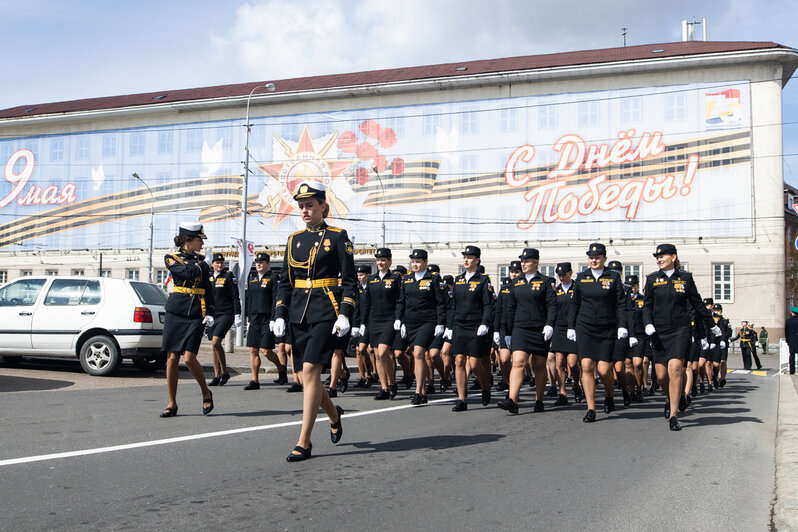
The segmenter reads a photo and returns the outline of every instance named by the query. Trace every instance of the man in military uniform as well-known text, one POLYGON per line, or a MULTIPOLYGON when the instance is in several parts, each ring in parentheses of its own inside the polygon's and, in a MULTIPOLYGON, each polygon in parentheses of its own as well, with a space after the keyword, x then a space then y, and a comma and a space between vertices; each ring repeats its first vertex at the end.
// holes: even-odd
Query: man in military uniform
POLYGON ((767 329, 763 326, 762 326, 759 333, 759 339, 762 349, 764 355, 767 355, 768 349, 768 337, 769 335, 767 329))
POLYGON ((214 369, 214 378, 209 382, 209 386, 226 385, 230 377, 226 365, 226 357, 222 341, 231 327, 238 327, 241 323, 241 308, 237 280, 234 274, 225 267, 224 256, 220 253, 214 253, 212 263, 213 272, 210 277, 210 281, 213 287, 215 305, 214 326, 208 329, 211 338, 212 352, 212 358, 214 369))
POLYGON ((785 322, 785 335, 789 350, 789 374, 795 374, 796 353, 798 353, 798 307, 791 307, 791 316, 785 322))
POLYGON ((756 359, 757 369, 761 369, 761 363, 753 350, 755 349, 756 334, 749 326, 747 321, 743 320, 737 334, 731 341, 740 340, 741 353, 743 361, 744 369, 748 370, 752 369, 752 362, 751 358, 752 352, 756 359))
POLYGON ((287 378, 286 367, 280 363, 279 359, 274 351, 275 345, 275 336, 272 330, 273 310, 278 281, 270 271, 270 256, 264 252, 258 252, 255 257, 255 272, 249 277, 247 295, 247 316, 249 320, 249 325, 247 337, 247 345, 250 349, 250 358, 252 374, 252 380, 245 386, 243 390, 256 390, 260 388, 259 379, 259 373, 261 365, 261 353, 278 368, 279 384, 287 384, 287 378))

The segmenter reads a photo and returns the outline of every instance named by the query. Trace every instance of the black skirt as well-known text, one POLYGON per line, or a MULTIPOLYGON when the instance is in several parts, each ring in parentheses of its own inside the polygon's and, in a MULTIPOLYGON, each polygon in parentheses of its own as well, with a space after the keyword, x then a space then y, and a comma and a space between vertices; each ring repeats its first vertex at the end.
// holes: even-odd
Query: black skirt
POLYGON ((607 327, 596 327, 576 324, 576 333, 577 351, 582 359, 590 359, 595 361, 612 362, 612 358, 617 338, 617 329, 615 326, 607 327))
POLYGON ((273 350, 275 346, 275 338, 273 333, 269 328, 269 322, 267 314, 254 314, 250 317, 249 326, 247 332, 247 339, 246 346, 262 349, 268 349, 273 350))
POLYGON ((693 340, 690 347, 688 359, 689 362, 697 362, 701 353, 701 345, 700 341, 693 340))
POLYGON ((372 348, 376 348, 378 345, 382 344, 390 346, 394 345, 395 336, 399 336, 393 327, 393 321, 371 321, 366 329, 366 334, 369 339, 369 343, 372 348))
POLYGON ((412 348, 416 346, 422 347, 426 350, 429 349, 434 338, 434 332, 436 325, 433 321, 429 323, 415 324, 406 324, 407 345, 412 348))
POLYGON ((329 365, 338 337, 332 333, 334 321, 324 321, 311 324, 304 324, 291 323, 291 335, 292 355, 295 371, 301 371, 303 363, 308 363, 329 365))
POLYGON ((439 335, 441 336, 434 337, 429 349, 431 350, 435 349, 439 350, 443 348, 444 340, 443 335, 439 335))
POLYGON ((511 347, 512 351, 522 351, 528 354, 539 356, 547 357, 549 350, 549 342, 544 340, 543 331, 520 327, 514 327, 511 336, 511 347))
POLYGON ((368 327, 367 327, 365 332, 366 333, 359 336, 358 335, 357 342, 359 344, 363 344, 370 345, 370 332, 368 327))
POLYGON ((333 333, 335 337, 335 345, 334 349, 338 350, 339 349, 346 351, 348 347, 351 337, 351 328, 350 331, 346 334, 341 337, 339 337, 333 333))
POLYGON ((285 327, 284 336, 275 336, 275 345, 278 345, 282 343, 288 343, 290 346, 290 323, 286 322, 285 327))
POLYGON ((653 361, 656 363, 667 363, 668 360, 675 359, 680 359, 684 360, 689 354, 692 341, 692 329, 688 326, 662 330, 657 330, 651 338, 653 353, 653 361))
POLYGON ((174 352, 181 353, 186 352, 197 353, 201 342, 205 327, 202 325, 202 316, 188 317, 166 312, 165 314, 163 334, 162 339, 162 351, 167 352, 174 352))
POLYGON ((627 358, 627 354, 629 350, 629 342, 628 338, 618 339, 616 334, 615 346, 614 344, 612 359, 614 363, 615 362, 623 361, 627 358))
POLYGON ((636 336, 638 343, 634 347, 630 347, 627 353, 627 358, 643 358, 645 354, 646 348, 646 340, 645 335, 636 336))
POLYGON ((551 341, 550 350, 555 353, 574 354, 578 353, 577 347, 577 343, 567 339, 567 329, 555 329, 551 341))
POLYGON ((216 337, 223 338, 231 328, 233 324, 234 320, 234 316, 230 314, 224 314, 220 315, 214 316, 214 324, 211 330, 210 337, 216 337))
POLYGON ((491 338, 489 334, 481 336, 477 336, 477 330, 480 326, 480 322, 458 322, 454 327, 452 331, 452 341, 451 354, 456 355, 466 355, 472 357, 482 357, 490 354, 490 346, 491 338))
POLYGON ((505 337, 507 336, 506 332, 500 330, 499 335, 500 333, 499 349, 503 349, 508 350, 511 348, 507 345, 505 337))

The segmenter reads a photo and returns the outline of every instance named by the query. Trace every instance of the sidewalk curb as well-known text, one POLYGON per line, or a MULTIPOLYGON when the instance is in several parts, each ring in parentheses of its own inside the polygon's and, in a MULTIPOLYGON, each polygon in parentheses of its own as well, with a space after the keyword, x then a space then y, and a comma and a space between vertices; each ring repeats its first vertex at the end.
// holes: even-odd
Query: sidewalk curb
POLYGON ((775 451, 775 499, 772 514, 772 521, 775 530, 784 531, 798 531, 798 394, 792 381, 792 377, 788 375, 780 375, 779 380, 777 428, 775 451))

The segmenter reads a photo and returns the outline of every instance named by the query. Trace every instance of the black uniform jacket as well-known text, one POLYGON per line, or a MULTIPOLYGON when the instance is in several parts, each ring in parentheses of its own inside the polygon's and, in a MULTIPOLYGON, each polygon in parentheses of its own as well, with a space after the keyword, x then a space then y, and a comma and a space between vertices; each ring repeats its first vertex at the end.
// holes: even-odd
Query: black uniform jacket
POLYGON ((629 326, 629 335, 637 338, 642 341, 645 336, 645 333, 642 316, 642 311, 644 303, 644 298, 642 294, 629 292, 628 296, 630 303, 630 310, 627 321, 629 326))
POLYGON ((574 330, 576 325, 584 325, 590 327, 619 328, 627 328, 627 304, 620 275, 614 271, 605 269, 600 277, 596 280, 590 268, 578 274, 574 282, 574 293, 569 311, 568 328, 574 330))
POLYGON ((213 286, 213 294, 215 309, 215 316, 228 315, 241 315, 241 307, 237 280, 234 274, 225 267, 215 279, 212 271, 209 280, 213 286))
POLYGON ((785 321, 785 334, 786 340, 788 344, 790 353, 794 353, 798 352, 798 316, 792 316, 785 321))
POLYGON ((269 320, 273 317, 274 309, 278 288, 278 277, 270 270, 264 274, 260 279, 257 272, 251 273, 248 282, 246 301, 247 315, 251 316, 256 314, 263 315, 269 320))
POLYGON ((711 343, 717 343, 721 341, 725 341, 728 347, 732 335, 732 331, 728 320, 721 315, 713 311, 712 316, 714 323, 721 329, 721 333, 720 337, 714 337, 707 328, 705 331, 705 338, 711 343))
POLYGON ((168 312, 188 317, 203 317, 209 315, 213 316, 215 312, 213 287, 209 281, 210 267, 204 260, 204 256, 199 254, 179 252, 165 255, 165 264, 172 276, 175 290, 169 296, 165 309, 168 312), (179 288, 204 291, 204 294, 179 292, 179 288))
POLYGON ((357 295, 354 308, 353 315, 353 320, 351 324, 352 329, 357 328, 363 323, 362 318, 362 313, 363 301, 366 287, 358 282, 357 287, 357 295))
POLYGON ((422 278, 417 281, 414 272, 410 272, 402 279, 400 297, 396 309, 396 318, 405 323, 421 324, 433 322, 437 325, 445 324, 447 313, 447 300, 446 295, 441 287, 442 283, 439 275, 431 274, 428 269, 422 278))
POLYGON ((361 322, 367 325, 372 321, 394 321, 401 318, 397 316, 397 307, 401 295, 402 279, 401 274, 388 271, 381 280, 379 272, 369 275, 367 279, 366 287, 359 302, 361 310, 361 322))
POLYGON ((452 330, 455 322, 477 322, 486 326, 491 325, 493 317, 494 295, 489 276, 475 272, 470 279, 466 281, 466 273, 461 274, 455 278, 453 293, 447 313, 447 327, 452 330))
POLYGON ((497 298, 495 302, 493 332, 509 332, 511 328, 505 323, 507 301, 509 300, 511 281, 501 286, 497 298))
POLYGON ((281 274, 276 305, 276 318, 288 319, 293 323, 313 323, 336 320, 339 314, 346 316, 352 322, 358 283, 353 257, 353 247, 345 230, 322 223, 291 234, 287 240, 284 265, 281 274))
POLYGON ((506 323, 512 328, 518 327, 522 328, 540 330, 546 325, 554 326, 557 313, 557 306, 555 292, 551 284, 551 279, 536 272, 528 282, 525 275, 521 275, 511 283, 510 293, 508 297, 506 323))
POLYGON ((573 296, 575 284, 572 279, 570 286, 566 291, 562 284, 558 284, 555 289, 556 307, 555 329, 561 331, 567 330, 568 326, 568 314, 573 296))
POLYGON ((656 329, 668 330, 676 327, 691 326, 692 319, 688 310, 688 304, 695 312, 695 321, 702 320, 707 328, 715 327, 710 311, 706 309, 691 274, 688 272, 676 269, 669 279, 665 272, 659 270, 646 276, 643 312, 643 325, 653 324, 656 329))

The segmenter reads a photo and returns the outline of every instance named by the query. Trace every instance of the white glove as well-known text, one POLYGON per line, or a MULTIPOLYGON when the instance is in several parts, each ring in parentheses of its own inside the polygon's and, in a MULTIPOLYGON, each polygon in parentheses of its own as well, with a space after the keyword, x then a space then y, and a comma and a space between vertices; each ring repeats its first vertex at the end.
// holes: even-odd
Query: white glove
POLYGON ((500 333, 498 332, 494 332, 493 335, 493 343, 497 345, 500 345, 500 333))
POLYGON ((348 318, 344 315, 339 315, 333 327, 332 333, 336 334, 338 337, 342 337, 347 334, 350 330, 350 323, 348 318))
POLYGON ((395 331, 400 331, 401 325, 401 321, 399 320, 395 320, 393 327, 395 331))
POLYGON ((274 332, 275 320, 270 320, 269 323, 269 330, 272 332, 274 332))
POLYGON ((704 338, 703 338, 699 341, 701 342, 702 350, 706 350, 709 349, 709 345, 708 341, 704 338))
POLYGON ((653 324, 649 324, 645 326, 645 332, 648 336, 652 336, 656 331, 656 330, 653 324))
POLYGON ((272 330, 275 336, 279 337, 284 336, 285 332, 285 322, 283 318, 278 318, 274 320, 272 330))
POLYGON ((511 347, 511 337, 510 335, 506 335, 505 338, 505 344, 506 344, 508 349, 512 348, 511 347))
POLYGON ((543 333, 544 341, 546 341, 550 340, 553 335, 553 329, 551 326, 547 325, 543 327, 543 333))
POLYGON ((361 324, 359 328, 359 332, 360 336, 364 336, 365 334, 366 328, 365 324, 361 324))
POLYGON ((568 340, 572 341, 576 341, 576 333, 575 329, 568 329, 566 335, 568 340))
POLYGON ((444 332, 443 337, 447 340, 451 340, 452 338, 453 331, 452 330, 447 328, 444 332))
POLYGON ((360 336, 360 328, 358 327, 356 327, 352 329, 352 335, 351 333, 352 338, 356 338, 360 336))
POLYGON ((238 328, 242 323, 242 319, 240 314, 236 314, 235 316, 234 314, 234 322, 233 326, 236 328, 238 328))
POLYGON ((477 337, 481 337, 485 335, 489 332, 489 330, 487 326, 483 324, 478 327, 477 332, 477 337))
POLYGON ((628 331, 626 328, 620 327, 617 331, 617 336, 618 340, 620 340, 628 337, 628 331))
POLYGON ((715 336, 721 336, 722 333, 719 327, 719 326, 716 325, 710 329, 710 332, 715 336))
POLYGON ((208 327, 213 327, 214 322, 214 318, 210 315, 206 315, 204 319, 202 320, 202 324, 208 327))
POLYGON ((404 324, 402 324, 400 328, 400 335, 402 339, 406 338, 406 328, 404 324))
POLYGON ((725 349, 726 348, 726 344, 725 341, 721 341, 720 343, 720 347, 721 349, 725 349))
POLYGON ((434 332, 434 336, 437 337, 441 336, 445 331, 445 326, 443 325, 436 325, 434 332))
POLYGON ((711 343, 710 345, 710 349, 715 349, 716 345, 715 343, 711 343))
POLYGON ((629 343, 630 347, 634 347, 639 343, 636 337, 629 337, 629 343))

